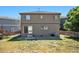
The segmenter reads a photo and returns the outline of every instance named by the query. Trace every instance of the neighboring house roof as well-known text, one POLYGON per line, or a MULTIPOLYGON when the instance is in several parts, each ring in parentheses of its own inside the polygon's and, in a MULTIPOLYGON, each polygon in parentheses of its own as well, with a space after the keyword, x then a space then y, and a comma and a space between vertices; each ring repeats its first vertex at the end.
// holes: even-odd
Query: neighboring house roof
POLYGON ((20 20, 13 18, 5 16, 0 16, 0 26, 3 25, 20 25, 20 20))
POLYGON ((6 20, 6 19, 9 20, 19 20, 14 18, 14 17, 3 16, 0 16, 0 21, 1 19, 6 20))
POLYGON ((24 15, 29 15, 27 14, 34 15, 43 15, 41 14, 46 15, 60 15, 61 13, 56 12, 52 12, 40 11, 36 11, 34 12, 23 12, 19 14, 24 15))

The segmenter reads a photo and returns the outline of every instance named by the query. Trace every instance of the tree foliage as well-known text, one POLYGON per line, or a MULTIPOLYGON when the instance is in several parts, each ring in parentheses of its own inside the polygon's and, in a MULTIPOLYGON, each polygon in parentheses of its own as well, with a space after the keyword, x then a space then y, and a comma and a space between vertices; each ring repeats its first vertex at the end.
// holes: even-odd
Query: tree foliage
POLYGON ((67 30, 75 31, 79 32, 79 7, 76 7, 72 9, 68 12, 67 17, 67 19, 64 24, 64 28, 67 30))

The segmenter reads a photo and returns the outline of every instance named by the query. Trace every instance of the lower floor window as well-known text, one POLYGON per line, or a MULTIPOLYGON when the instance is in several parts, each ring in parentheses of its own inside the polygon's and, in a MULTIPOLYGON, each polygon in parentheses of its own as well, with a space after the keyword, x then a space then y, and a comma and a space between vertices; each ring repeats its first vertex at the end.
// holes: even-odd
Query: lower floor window
POLYGON ((33 31, 32 27, 33 26, 24 26, 24 33, 32 34, 32 29, 33 31))
POLYGON ((43 26, 42 25, 41 30, 48 30, 48 26, 43 26))

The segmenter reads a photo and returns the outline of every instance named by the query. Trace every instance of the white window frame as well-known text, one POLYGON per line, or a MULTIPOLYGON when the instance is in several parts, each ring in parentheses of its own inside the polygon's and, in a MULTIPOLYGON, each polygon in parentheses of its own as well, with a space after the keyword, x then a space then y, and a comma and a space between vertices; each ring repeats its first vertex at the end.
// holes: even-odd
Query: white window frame
POLYGON ((33 32, 33 27, 32 26, 28 26, 28 34, 32 34, 33 32))
POLYGON ((43 19, 43 15, 40 15, 40 18, 43 19))
POLYGON ((44 30, 48 30, 48 26, 44 26, 44 30))
POLYGON ((43 26, 42 25, 41 30, 48 30, 48 26, 43 26))
POLYGON ((26 15, 26 20, 30 20, 30 15, 26 15))

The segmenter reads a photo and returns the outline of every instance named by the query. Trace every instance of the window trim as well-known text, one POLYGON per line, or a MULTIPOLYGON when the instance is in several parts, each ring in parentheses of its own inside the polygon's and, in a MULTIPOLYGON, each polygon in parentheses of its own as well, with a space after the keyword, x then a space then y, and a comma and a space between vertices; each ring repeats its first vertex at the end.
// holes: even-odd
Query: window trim
POLYGON ((31 16, 30 15, 26 15, 26 20, 30 20, 31 18, 31 16))
POLYGON ((53 20, 57 19, 56 18, 55 14, 54 16, 53 14, 53 20))
POLYGON ((40 18, 43 19, 43 15, 40 15, 40 18))
POLYGON ((41 26, 41 30, 48 30, 48 26, 41 26))

